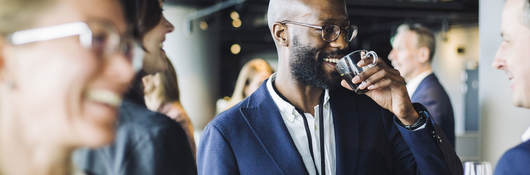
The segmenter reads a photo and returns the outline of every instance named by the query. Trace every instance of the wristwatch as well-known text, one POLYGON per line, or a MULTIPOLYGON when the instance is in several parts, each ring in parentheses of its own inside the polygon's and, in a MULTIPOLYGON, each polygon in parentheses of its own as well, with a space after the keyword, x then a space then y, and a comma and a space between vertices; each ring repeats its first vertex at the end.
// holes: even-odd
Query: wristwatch
POLYGON ((413 106, 417 113, 418 113, 419 117, 412 125, 405 125, 401 123, 403 127, 409 130, 415 130, 419 128, 424 125, 427 121, 428 116, 430 116, 429 112, 427 110, 424 106, 419 103, 413 103, 413 106))

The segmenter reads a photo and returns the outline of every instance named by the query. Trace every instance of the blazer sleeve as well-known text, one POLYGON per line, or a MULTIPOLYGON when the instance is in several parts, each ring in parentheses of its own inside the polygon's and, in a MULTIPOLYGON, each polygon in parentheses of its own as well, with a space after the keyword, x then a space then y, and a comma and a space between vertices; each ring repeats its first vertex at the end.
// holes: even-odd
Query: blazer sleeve
POLYGON ((198 172, 199 175, 234 175, 239 174, 237 165, 234 154, 230 145, 227 140, 223 134, 215 125, 211 124, 206 127, 202 134, 197 156, 198 172))
POLYGON ((457 175, 463 174, 463 168, 461 162, 454 149, 441 129, 431 121, 433 119, 428 116, 426 126, 425 128, 419 130, 413 131, 407 129, 398 124, 397 118, 395 118, 394 123, 399 130, 406 144, 408 145, 417 165, 417 174, 437 174, 444 175, 448 174, 457 175))
POLYGON ((195 175, 197 171, 195 161, 184 130, 176 122, 174 127, 168 127, 160 128, 154 132, 138 140, 137 144, 132 146, 128 152, 120 169, 118 174, 129 175, 155 175, 159 174, 178 175, 195 175))

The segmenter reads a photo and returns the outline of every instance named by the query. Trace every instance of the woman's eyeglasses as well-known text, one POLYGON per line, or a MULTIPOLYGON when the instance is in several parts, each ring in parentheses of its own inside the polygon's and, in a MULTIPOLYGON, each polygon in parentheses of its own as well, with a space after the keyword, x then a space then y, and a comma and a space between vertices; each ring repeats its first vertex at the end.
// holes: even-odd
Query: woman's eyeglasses
POLYGON ((142 67, 144 51, 134 39, 129 35, 120 35, 120 34, 115 25, 110 22, 101 20, 91 20, 93 21, 81 22, 75 22, 45 27, 31 29, 19 31, 12 33, 7 36, 7 41, 13 45, 22 45, 31 43, 63 38, 67 37, 78 36, 81 46, 91 50, 96 56, 108 59, 113 54, 119 53, 124 55, 133 66, 134 70, 139 71, 142 67))

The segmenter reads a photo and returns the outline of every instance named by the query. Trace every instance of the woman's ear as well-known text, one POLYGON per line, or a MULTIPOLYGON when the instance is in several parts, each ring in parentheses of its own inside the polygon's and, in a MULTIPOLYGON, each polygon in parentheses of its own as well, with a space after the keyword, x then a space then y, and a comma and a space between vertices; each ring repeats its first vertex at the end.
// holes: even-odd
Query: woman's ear
POLYGON ((287 27, 285 24, 277 23, 275 23, 272 28, 272 32, 274 40, 280 45, 287 47, 289 42, 288 43, 288 38, 287 27))

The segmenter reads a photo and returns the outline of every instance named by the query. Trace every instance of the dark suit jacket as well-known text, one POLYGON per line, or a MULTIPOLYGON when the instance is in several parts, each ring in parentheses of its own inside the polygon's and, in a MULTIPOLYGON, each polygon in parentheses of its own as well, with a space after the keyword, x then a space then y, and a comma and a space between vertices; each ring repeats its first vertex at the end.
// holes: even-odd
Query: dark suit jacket
POLYGON ((102 175, 168 175, 172 174, 179 175, 189 175, 196 174, 196 165, 185 132, 176 122, 161 114, 152 112, 138 104, 125 100, 120 109, 116 137, 112 145, 97 149, 83 149, 79 150, 74 153, 74 161, 77 167, 89 174, 102 175))
POLYGON ((411 101, 414 102, 423 104, 428 109, 437 125, 440 126, 443 131, 447 136, 450 142, 454 148, 455 142, 455 133, 454 114, 452 106, 449 98, 446 92, 434 74, 431 74, 424 78, 412 96, 411 101))
MULTIPOLYGON (((366 96, 360 96, 340 88, 330 93, 334 124, 336 148, 336 174, 368 174, 372 175, 405 174, 461 174, 462 166, 452 147, 448 144, 442 134, 439 143, 437 138, 439 131, 429 121, 425 129, 413 132, 401 127, 397 127, 392 114, 381 108, 374 102, 366 96)), ((265 82, 258 90, 239 104, 217 116, 206 128, 202 136, 198 153, 198 171, 200 175, 233 174, 271 175, 275 174, 296 175, 308 174, 301 158, 288 132, 277 107, 266 88, 265 82)))
POLYGON ((530 162, 530 141, 527 141, 511 149, 504 154, 499 161, 495 169, 495 175, 526 175, 530 174, 530 168, 529 170, 530 162))

